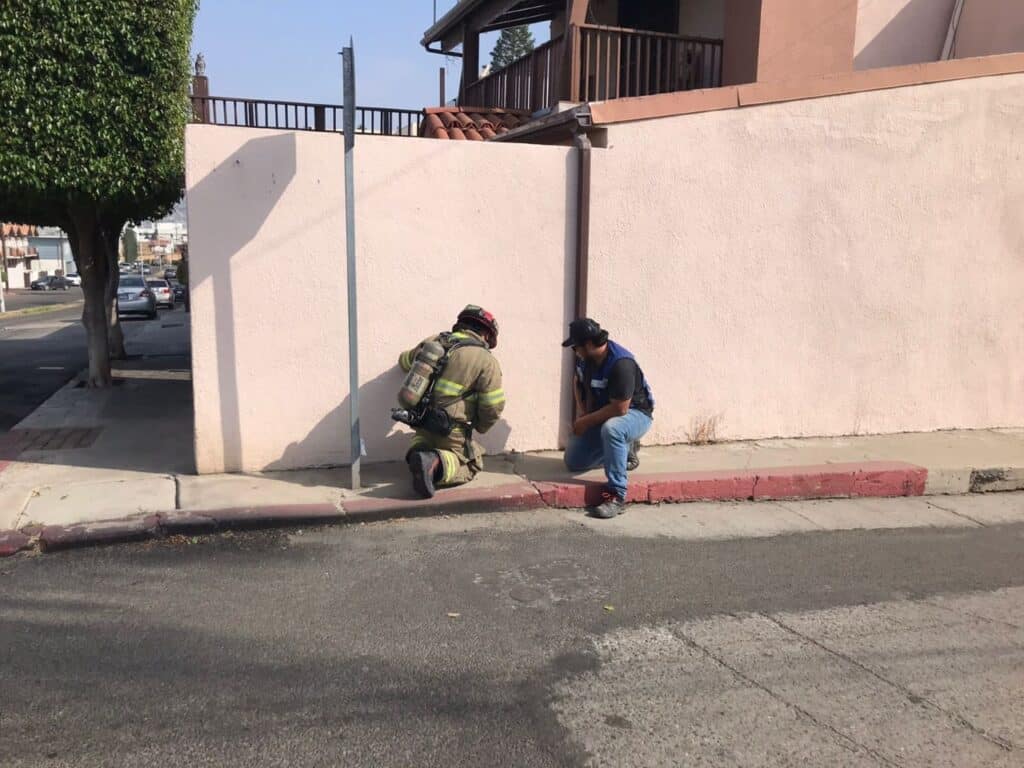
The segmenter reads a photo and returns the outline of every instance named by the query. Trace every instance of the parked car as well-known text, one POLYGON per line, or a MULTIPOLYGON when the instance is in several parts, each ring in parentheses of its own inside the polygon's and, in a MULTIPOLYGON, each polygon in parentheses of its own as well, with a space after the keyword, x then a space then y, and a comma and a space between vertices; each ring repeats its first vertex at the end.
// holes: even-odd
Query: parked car
POLYGON ((186 287, 175 280, 169 280, 172 290, 173 290, 176 303, 185 301, 186 287))
POLYGON ((143 315, 150 319, 156 319, 158 315, 155 295, 147 286, 145 281, 142 277, 132 276, 121 277, 117 300, 117 310, 119 316, 136 315, 143 315))
POLYGON ((177 267, 173 267, 165 270, 163 276, 165 280, 171 281, 175 280, 177 276, 177 267))
POLYGON ((167 280, 155 279, 146 280, 147 287, 151 290, 154 295, 157 307, 166 307, 173 310, 175 306, 175 296, 172 288, 167 280))
POLYGON ((81 287, 82 283, 79 275, 75 273, 70 274, 66 275, 66 279, 75 287, 81 287))
POLYGON ((36 291, 67 291, 74 285, 69 280, 63 277, 55 276, 51 276, 41 278, 31 283, 31 290, 36 291))

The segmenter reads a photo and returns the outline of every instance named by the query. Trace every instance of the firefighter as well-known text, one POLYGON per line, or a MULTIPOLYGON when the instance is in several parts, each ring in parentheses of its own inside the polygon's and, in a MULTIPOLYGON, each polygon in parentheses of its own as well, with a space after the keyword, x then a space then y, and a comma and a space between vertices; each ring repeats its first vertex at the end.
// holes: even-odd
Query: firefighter
POLYGON ((427 344, 441 344, 448 355, 446 363, 433 378, 425 409, 428 413, 433 407, 436 418, 407 420, 415 429, 415 435, 406 458, 416 492, 425 499, 433 497, 437 488, 465 484, 483 469, 483 448, 473 440, 472 432, 486 433, 498 422, 506 404, 500 365, 491 352, 498 344, 498 324, 492 314, 472 304, 461 312, 451 332, 433 336, 400 356, 398 365, 407 373, 412 369, 420 351, 427 344), (440 429, 435 428, 438 421, 442 423, 440 429))

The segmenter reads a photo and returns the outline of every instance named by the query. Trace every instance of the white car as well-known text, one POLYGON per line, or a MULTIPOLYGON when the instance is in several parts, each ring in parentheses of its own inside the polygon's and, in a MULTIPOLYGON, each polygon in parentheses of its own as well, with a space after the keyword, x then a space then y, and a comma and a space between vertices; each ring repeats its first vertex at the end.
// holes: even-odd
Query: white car
POLYGON ((81 287, 82 284, 81 277, 77 274, 72 273, 65 276, 70 284, 77 287, 81 287))

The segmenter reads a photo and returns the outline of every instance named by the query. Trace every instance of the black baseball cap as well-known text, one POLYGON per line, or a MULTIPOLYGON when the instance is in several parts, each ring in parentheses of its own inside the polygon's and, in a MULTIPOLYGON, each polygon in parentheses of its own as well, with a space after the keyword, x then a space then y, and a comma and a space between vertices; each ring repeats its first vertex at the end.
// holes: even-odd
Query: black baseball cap
POLYGON ((580 318, 571 322, 569 326, 569 338, 564 341, 562 347, 571 347, 580 346, 589 341, 598 341, 606 334, 597 322, 589 318, 580 318))

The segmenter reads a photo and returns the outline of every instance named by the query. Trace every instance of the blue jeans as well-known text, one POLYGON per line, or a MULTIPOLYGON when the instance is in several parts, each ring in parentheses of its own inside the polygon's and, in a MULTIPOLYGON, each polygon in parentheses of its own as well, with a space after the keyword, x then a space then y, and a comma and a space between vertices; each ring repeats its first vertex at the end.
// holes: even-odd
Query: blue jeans
POLYGON ((583 472, 603 466, 610 489, 625 500, 627 488, 627 462, 630 445, 644 436, 653 424, 652 418, 639 410, 631 409, 626 415, 610 419, 599 426, 591 428, 584 435, 571 437, 563 459, 570 472, 583 472))

